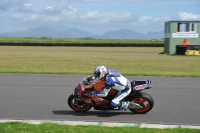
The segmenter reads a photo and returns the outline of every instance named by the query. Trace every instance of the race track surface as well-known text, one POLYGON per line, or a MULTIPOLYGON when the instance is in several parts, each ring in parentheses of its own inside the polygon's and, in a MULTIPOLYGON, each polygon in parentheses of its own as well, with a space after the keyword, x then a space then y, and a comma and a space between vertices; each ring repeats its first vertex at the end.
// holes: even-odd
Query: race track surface
POLYGON ((145 114, 134 114, 128 110, 126 111, 98 111, 91 109, 90 111, 83 113, 76 112, 70 109, 67 102, 68 96, 72 93, 74 88, 77 84, 84 76, 80 75, 43 75, 9 74, 0 74, 0 119, 25 119, 42 120, 40 119, 49 120, 60 120, 83 121, 113 122, 147 123, 166 124, 175 124, 196 125, 200 125, 200 78, 192 78, 170 77, 141 77, 127 76, 128 80, 143 79, 151 79, 153 88, 149 89, 144 91, 148 93, 154 98, 155 103, 154 107, 149 113, 145 114))

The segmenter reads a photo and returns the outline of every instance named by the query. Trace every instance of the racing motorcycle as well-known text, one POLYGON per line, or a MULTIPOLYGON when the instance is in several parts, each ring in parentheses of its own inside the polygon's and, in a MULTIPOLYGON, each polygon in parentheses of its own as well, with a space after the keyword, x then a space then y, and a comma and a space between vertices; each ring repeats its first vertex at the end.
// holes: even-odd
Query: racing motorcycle
MULTIPOLYGON (((118 94, 117 90, 111 88, 111 89, 106 97, 100 97, 98 96, 90 97, 89 94, 90 91, 97 92, 101 92, 104 87, 105 80, 100 80, 91 82, 87 77, 84 77, 78 84, 75 88, 73 94, 70 95, 68 99, 68 103, 69 107, 75 111, 80 112, 84 112, 90 110, 93 106, 94 110, 116 110, 111 107, 110 104, 113 98, 118 94)), ((152 97, 147 93, 143 92, 143 90, 151 88, 150 83, 151 85, 151 80, 135 80, 131 82, 131 91, 129 95, 125 97, 122 101, 129 101, 130 103, 128 107, 128 109, 134 113, 139 114, 144 114, 148 112, 152 109, 154 105, 154 101, 152 97)))

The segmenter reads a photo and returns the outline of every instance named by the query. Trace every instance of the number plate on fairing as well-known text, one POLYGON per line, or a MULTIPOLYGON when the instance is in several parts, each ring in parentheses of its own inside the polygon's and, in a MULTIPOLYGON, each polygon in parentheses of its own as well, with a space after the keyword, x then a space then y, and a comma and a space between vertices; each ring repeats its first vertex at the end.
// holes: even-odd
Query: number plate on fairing
POLYGON ((148 88, 149 85, 147 84, 143 84, 141 85, 137 85, 135 86, 135 90, 143 90, 147 88, 148 88))

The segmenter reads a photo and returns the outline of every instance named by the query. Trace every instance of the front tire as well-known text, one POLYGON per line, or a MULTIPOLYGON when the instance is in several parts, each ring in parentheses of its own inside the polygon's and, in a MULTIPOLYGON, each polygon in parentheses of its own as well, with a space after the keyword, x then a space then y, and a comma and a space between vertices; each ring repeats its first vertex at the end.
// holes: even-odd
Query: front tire
POLYGON ((131 101, 136 103, 143 107, 142 109, 128 109, 134 113, 139 114, 144 114, 148 112, 152 109, 154 105, 154 101, 152 97, 147 93, 143 92, 138 92, 140 93, 137 93, 131 101))
POLYGON ((68 99, 68 103, 69 107, 75 111, 80 112, 85 112, 91 109, 92 107, 93 106, 89 103, 85 103, 85 102, 80 100, 80 98, 77 98, 75 95, 71 94, 68 99))

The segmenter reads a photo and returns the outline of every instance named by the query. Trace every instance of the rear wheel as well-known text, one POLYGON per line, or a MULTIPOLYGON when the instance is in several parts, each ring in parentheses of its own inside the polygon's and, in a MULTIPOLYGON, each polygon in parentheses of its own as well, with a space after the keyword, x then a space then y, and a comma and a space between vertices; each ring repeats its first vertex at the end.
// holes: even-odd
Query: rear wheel
POLYGON ((80 98, 78 98, 75 96, 71 94, 68 99, 68 103, 69 107, 75 111, 79 112, 83 112, 87 111, 92 108, 92 105, 89 103, 85 103, 85 102, 80 100, 80 98))
POLYGON ((142 109, 128 109, 134 113, 140 114, 144 114, 148 112, 152 109, 154 105, 154 101, 152 97, 147 93, 143 92, 138 92, 140 93, 136 94, 132 100, 132 102, 136 103, 143 107, 142 109))

